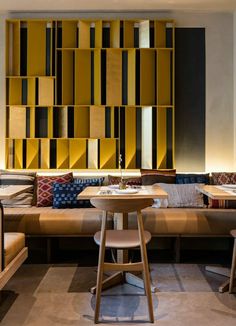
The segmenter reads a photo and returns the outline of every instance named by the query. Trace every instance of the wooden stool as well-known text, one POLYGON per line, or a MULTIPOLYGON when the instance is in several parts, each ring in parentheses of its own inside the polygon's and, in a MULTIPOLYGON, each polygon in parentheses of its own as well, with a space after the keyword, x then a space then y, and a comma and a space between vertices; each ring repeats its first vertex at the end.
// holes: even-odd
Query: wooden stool
POLYGON ((103 212, 101 232, 97 232, 94 237, 96 243, 100 246, 98 268, 97 280, 96 301, 94 321, 95 323, 99 322, 100 303, 101 297, 103 272, 108 271, 120 271, 124 272, 133 271, 142 271, 144 280, 145 290, 148 305, 150 322, 154 323, 154 318, 151 291, 150 277, 149 272, 146 245, 151 239, 151 234, 145 230, 144 232, 141 210, 152 205, 154 200, 147 198, 122 198, 118 199, 108 198, 92 198, 91 201, 92 205, 104 211, 103 212), (127 263, 123 264, 117 263, 108 263, 104 262, 105 250, 106 247, 118 249, 131 248, 137 247, 140 246, 141 250, 141 262, 135 263, 127 263), (137 211, 138 230, 106 230, 107 212, 117 213, 127 213, 137 211))
POLYGON ((234 238, 234 244, 232 260, 231 268, 230 281, 229 289, 229 293, 232 293, 233 292, 234 282, 236 266, 236 230, 233 230, 230 232, 231 234, 234 238))

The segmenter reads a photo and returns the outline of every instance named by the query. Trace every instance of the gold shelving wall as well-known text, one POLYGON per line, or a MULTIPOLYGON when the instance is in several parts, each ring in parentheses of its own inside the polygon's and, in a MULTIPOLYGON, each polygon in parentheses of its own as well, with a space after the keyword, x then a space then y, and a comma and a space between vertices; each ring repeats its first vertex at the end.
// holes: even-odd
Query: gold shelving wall
POLYGON ((6 21, 6 169, 118 169, 118 159, 120 152, 123 157, 123 165, 124 169, 151 168, 170 168, 174 166, 174 60, 175 47, 174 32, 175 25, 173 20, 85 20, 76 19, 54 20, 15 19, 6 21))

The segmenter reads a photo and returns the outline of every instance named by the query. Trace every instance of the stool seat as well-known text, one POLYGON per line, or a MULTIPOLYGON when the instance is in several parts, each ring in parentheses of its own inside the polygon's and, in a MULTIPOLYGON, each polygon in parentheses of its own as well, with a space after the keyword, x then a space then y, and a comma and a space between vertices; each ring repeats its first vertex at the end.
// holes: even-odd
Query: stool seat
POLYGON ((231 229, 230 233, 235 239, 236 237, 236 229, 232 230, 231 229))
MULTIPOLYGON (((140 240, 138 230, 107 230, 106 233, 106 238, 105 247, 110 248, 123 249, 134 248, 140 246, 140 240)), ((97 245, 101 244, 100 240, 101 236, 101 232, 99 231, 94 235, 94 239, 97 245)), ((151 240, 151 236, 150 232, 146 231, 144 231, 144 235, 145 243, 146 244, 151 240)))

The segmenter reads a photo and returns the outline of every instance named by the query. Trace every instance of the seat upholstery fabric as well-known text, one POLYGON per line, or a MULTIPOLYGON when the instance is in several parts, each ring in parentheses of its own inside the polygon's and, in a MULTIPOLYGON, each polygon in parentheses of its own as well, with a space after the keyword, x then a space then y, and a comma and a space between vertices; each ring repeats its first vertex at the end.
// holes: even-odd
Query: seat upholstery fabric
MULTIPOLYGON (((13 209, 9 208, 4 210, 5 216, 5 230, 9 232, 22 232, 28 235, 79 235, 86 236, 93 235, 101 229, 102 212, 100 210, 93 208, 58 209, 53 209, 50 207, 30 207, 32 208, 13 209)), ((110 215, 108 218, 108 228, 112 229, 112 220, 110 215)))
MULTIPOLYGON (((5 231, 10 232, 22 232, 28 235, 69 235, 93 236, 96 232, 101 230, 101 226, 102 212, 95 208, 71 209, 53 209, 49 207, 33 207, 29 208, 7 208, 4 210, 5 216, 5 231)), ((150 208, 142 210, 144 229, 148 231, 153 235, 209 235, 229 235, 231 230, 236 229, 236 213, 235 209, 180 208, 150 208)), ((131 213, 129 217, 129 229, 136 229, 137 225, 135 213, 131 213)), ((113 229, 112 222, 112 216, 109 214, 107 229, 113 229)), ((116 216, 114 220, 116 224, 116 216)))
POLYGON ((5 262, 5 266, 7 266, 17 255, 25 246, 25 236, 23 233, 19 233, 11 232, 9 233, 4 233, 4 250, 5 262))
MULTIPOLYGON (((222 236, 229 235, 231 230, 236 228, 236 211, 233 209, 218 209, 196 208, 165 208, 161 209, 155 208, 147 208, 142 211, 144 225, 144 229, 148 231, 153 235, 190 235, 194 236, 201 235, 218 235, 222 236)), ((133 229, 137 228, 136 217, 131 215, 129 218, 129 228, 133 229)))

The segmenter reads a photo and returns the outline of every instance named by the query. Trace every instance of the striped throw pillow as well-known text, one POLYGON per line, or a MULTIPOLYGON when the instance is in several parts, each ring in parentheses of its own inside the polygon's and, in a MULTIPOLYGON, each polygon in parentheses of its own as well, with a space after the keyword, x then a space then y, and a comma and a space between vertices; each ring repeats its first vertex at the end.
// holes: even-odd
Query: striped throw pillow
POLYGON ((3 170, 1 171, 0 172, 0 185, 32 185, 32 189, 26 191, 26 192, 22 193, 11 199, 7 200, 2 200, 2 203, 4 207, 23 207, 31 207, 33 202, 34 188, 34 184, 36 175, 35 173, 27 172, 15 172, 3 170))

